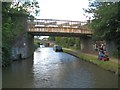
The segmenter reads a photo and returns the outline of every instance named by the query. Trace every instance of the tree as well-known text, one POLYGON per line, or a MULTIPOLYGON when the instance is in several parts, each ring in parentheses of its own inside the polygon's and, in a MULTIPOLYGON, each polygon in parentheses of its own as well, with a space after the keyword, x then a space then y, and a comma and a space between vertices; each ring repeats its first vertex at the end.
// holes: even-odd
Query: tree
POLYGON ((49 36, 48 40, 53 41, 55 41, 55 37, 53 36, 49 36))
POLYGON ((55 37, 55 43, 67 48, 69 48, 80 49, 80 39, 75 37, 55 37))
POLYGON ((16 22, 20 22, 20 20, 16 20, 16 18, 13 19, 10 15, 11 14, 24 14, 28 15, 28 18, 35 17, 32 15, 33 13, 37 14, 39 13, 39 9, 38 2, 36 2, 35 0, 32 2, 30 1, 21 3, 21 2, 14 3, 2 2, 2 65, 3 67, 9 64, 10 64, 10 60, 11 48, 12 43, 15 39, 16 37, 20 35, 22 31, 21 32, 22 28, 20 24, 18 26, 17 24, 17 29, 19 30, 14 30, 15 25, 16 26, 16 22), (34 9, 32 11, 34 12, 29 11, 30 9, 34 9))
POLYGON ((95 2, 91 2, 89 6, 91 7, 88 9, 84 11, 87 13, 92 13, 93 15, 93 19, 91 23, 89 24, 90 28, 92 28, 94 31, 94 37, 100 38, 98 37, 108 40, 115 40, 119 38, 120 34, 119 31, 120 33, 120 24, 119 26, 120 22, 119 18, 120 14, 119 15, 118 11, 120 8, 120 2, 97 2, 93 1, 95 2))
POLYGON ((119 54, 120 54, 119 49, 120 51, 120 37, 119 39, 120 35, 120 2, 101 2, 91 1, 88 9, 85 10, 86 14, 87 13, 93 14, 92 18, 93 18, 91 23, 89 23, 89 26, 94 32, 93 38, 97 40, 101 40, 100 39, 108 41, 112 41, 116 44, 117 50, 116 52, 119 54))

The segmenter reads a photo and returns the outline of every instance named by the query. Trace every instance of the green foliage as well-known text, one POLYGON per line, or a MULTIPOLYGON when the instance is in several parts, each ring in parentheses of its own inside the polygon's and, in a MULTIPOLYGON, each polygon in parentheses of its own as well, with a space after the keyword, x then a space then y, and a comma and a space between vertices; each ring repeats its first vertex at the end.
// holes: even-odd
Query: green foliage
POLYGON ((119 63, 117 63, 110 61, 101 61, 97 60, 97 57, 92 55, 78 52, 76 52, 73 50, 68 49, 70 50, 66 49, 64 49, 63 51, 70 54, 75 56, 81 59, 94 64, 106 70, 110 71, 115 72, 115 73, 120 75, 120 73, 118 73, 118 71, 119 69, 120 70, 119 68, 118 70, 118 64, 119 63))
MULTIPOLYGON (((14 37, 12 29, 13 25, 11 18, 11 16, 10 18, 7 14, 3 13, 3 17, 2 20, 3 18, 2 27, 2 66, 4 67, 10 64, 10 53, 11 43, 12 45, 11 41, 13 41, 14 37)), ((4 5, 2 9, 6 12, 8 7, 9 5, 10 7, 9 3, 8 3, 4 4, 4 5)))
MULTIPOLYGON (((11 47, 12 45, 16 39, 17 38, 23 34, 24 31, 25 33, 24 29, 24 25, 21 23, 23 19, 15 17, 17 16, 19 17, 18 15, 23 15, 26 16, 27 15, 29 19, 33 19, 35 17, 32 14, 34 13, 36 16, 39 12, 39 9, 38 2, 37 2, 34 0, 32 3, 31 1, 25 2, 21 2, 23 3, 19 2, 14 3, 6 2, 2 2, 2 66, 4 67, 8 65, 9 63, 10 65, 10 61, 11 47)), ((23 18, 22 16, 21 17, 23 18)))
POLYGON ((90 4, 88 9, 85 10, 86 13, 94 15, 92 17, 92 22, 88 24, 89 28, 91 28, 92 29, 94 33, 93 38, 95 40, 100 40, 113 41, 116 45, 117 50, 115 54, 117 55, 117 53, 119 57, 120 55, 120 2, 98 2, 91 0, 90 4))
POLYGON ((48 40, 53 41, 55 41, 55 37, 53 36, 49 36, 48 40))
POLYGON ((94 37, 100 38, 108 40, 115 40, 117 41, 120 35, 120 23, 118 10, 120 9, 120 2, 112 3, 114 2, 109 3, 111 2, 93 2, 91 3, 90 4, 90 8, 88 10, 84 10, 88 13, 92 13, 93 15, 93 19, 91 23, 89 24, 90 28, 92 28, 94 31, 94 37))
POLYGON ((79 38, 71 37, 55 37, 55 43, 60 45, 64 47, 71 48, 80 49, 80 39, 79 38))
POLYGON ((16 2, 12 2, 10 5, 10 7, 7 11, 11 13, 19 13, 19 14, 21 13, 24 14, 22 13, 30 15, 35 15, 33 14, 38 15, 40 11, 39 7, 40 9, 39 4, 36 0, 27 0, 27 3, 26 1, 24 2, 25 1, 16 2))
POLYGON ((81 49, 80 43, 80 39, 78 38, 75 39, 76 49, 81 49))
POLYGON ((38 38, 34 38, 34 50, 38 48, 40 45, 40 40, 38 38))

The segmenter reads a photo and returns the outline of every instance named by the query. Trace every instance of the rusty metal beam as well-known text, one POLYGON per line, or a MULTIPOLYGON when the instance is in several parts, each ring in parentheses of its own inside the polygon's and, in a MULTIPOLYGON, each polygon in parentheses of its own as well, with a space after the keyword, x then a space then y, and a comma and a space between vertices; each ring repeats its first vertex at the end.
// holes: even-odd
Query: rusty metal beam
POLYGON ((54 32, 52 33, 56 32, 69 33, 73 33, 86 34, 92 34, 92 32, 88 30, 83 29, 79 29, 75 28, 77 29, 73 28, 75 29, 71 28, 66 28, 52 27, 43 27, 39 28, 29 28, 29 31, 27 32, 54 32))
POLYGON ((28 30, 29 33, 63 33, 72 34, 70 33, 75 34, 80 34, 89 35, 87 34, 92 35, 92 31, 89 30, 83 26, 80 25, 86 23, 87 22, 73 21, 61 20, 47 19, 37 19, 32 22, 29 21, 28 30))

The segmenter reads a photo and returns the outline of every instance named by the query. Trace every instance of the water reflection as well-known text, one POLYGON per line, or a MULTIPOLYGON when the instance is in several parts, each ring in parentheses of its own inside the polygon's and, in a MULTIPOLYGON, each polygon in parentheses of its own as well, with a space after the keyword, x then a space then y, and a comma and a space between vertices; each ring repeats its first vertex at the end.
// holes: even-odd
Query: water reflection
POLYGON ((101 88, 105 87, 109 88, 113 88, 118 86, 118 81, 117 83, 118 78, 112 73, 104 70, 96 66, 84 61, 80 60, 79 59, 75 57, 70 55, 63 52, 56 52, 51 48, 39 48, 39 53, 38 51, 34 52, 34 59, 31 59, 19 61, 14 62, 11 66, 3 70, 3 87, 10 88, 10 87, 25 88, 41 88, 45 87, 50 88, 67 88, 65 87, 74 88, 101 88))
POLYGON ((86 62, 78 60, 77 58, 68 54, 61 52, 55 52, 51 49, 53 48, 41 48, 41 53, 39 53, 39 56, 35 51, 34 62, 34 75, 35 81, 33 82, 39 82, 38 79, 44 83, 40 84, 42 83, 36 83, 35 87, 69 87, 88 87, 86 88, 93 87, 117 87, 117 79, 112 73, 105 71, 104 70, 97 67, 86 62), (109 80, 110 78, 114 78, 114 82, 113 84, 113 79, 109 80), (103 84, 104 80, 108 80, 105 83, 104 82, 103 84), (112 86, 109 85, 112 84, 112 86))

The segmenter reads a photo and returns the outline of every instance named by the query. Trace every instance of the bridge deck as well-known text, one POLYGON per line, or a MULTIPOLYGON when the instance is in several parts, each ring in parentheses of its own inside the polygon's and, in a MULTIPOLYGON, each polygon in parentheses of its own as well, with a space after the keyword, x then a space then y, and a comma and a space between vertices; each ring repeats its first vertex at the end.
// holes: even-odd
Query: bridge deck
POLYGON ((59 35, 60 34, 64 35, 62 34, 71 34, 72 36, 72 34, 76 35, 74 34, 79 35, 92 35, 92 34, 91 30, 89 30, 83 27, 85 26, 81 25, 84 23, 85 25, 85 22, 75 21, 58 20, 44 19, 37 19, 32 22, 28 21, 29 25, 28 33, 29 31, 29 33, 38 34, 40 35, 40 33, 43 34, 47 35, 51 34, 49 35, 54 34, 52 35, 57 34, 59 35), (48 33, 50 34, 47 34, 48 33))

